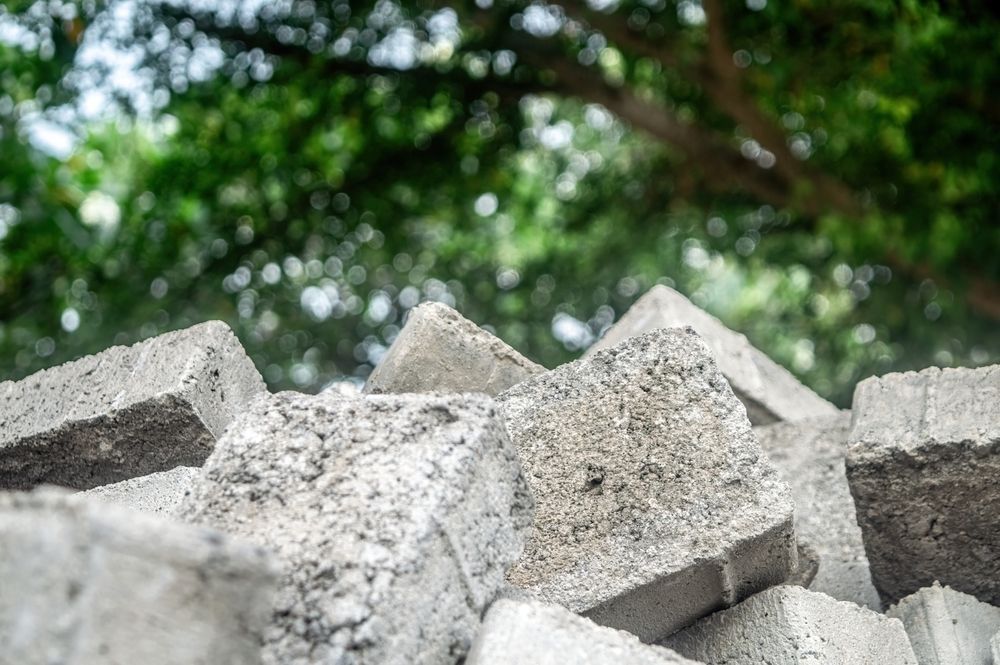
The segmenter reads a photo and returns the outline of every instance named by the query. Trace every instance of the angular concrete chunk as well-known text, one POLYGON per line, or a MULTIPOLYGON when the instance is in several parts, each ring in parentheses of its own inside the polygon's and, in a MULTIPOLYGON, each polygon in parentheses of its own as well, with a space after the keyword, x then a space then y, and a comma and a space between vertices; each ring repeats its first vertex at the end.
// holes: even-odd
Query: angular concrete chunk
POLYGON ((887 616, 900 619, 903 623, 917 658, 919 665, 993 665, 990 640, 1000 629, 1000 608, 978 601, 973 597, 935 584, 906 597, 886 612, 887 616))
POLYGON ((886 605, 937 581, 991 604, 1000 605, 1000 481, 1000 365, 975 369, 930 369, 867 379, 857 386, 854 396, 853 421, 846 468, 875 585, 886 605))
POLYGON ((798 381, 791 373, 750 344, 745 336, 729 329, 717 319, 696 306, 680 293, 666 286, 656 285, 640 298, 603 337, 588 350, 587 356, 615 345, 630 337, 663 327, 691 326, 701 335, 715 356, 719 369, 729 382, 736 395, 745 406, 750 420, 755 426, 778 421, 793 421, 818 416, 835 415, 838 409, 798 381))
POLYGON ((503 585, 505 571, 520 553, 531 518, 531 500, 516 454, 499 419, 494 401, 483 395, 413 395, 356 397, 283 393, 258 403, 223 436, 185 502, 180 516, 254 539, 277 552, 286 567, 270 628, 265 637, 265 663, 287 665, 318 663, 390 664, 455 662, 467 652, 483 613, 503 585))
POLYGON ((608 665, 612 664, 645 665, 700 665, 665 648, 643 644, 630 633, 600 626, 559 606, 533 601, 500 600, 495 603, 487 614, 480 632, 471 650, 465 665, 552 665, 563 663, 578 665, 608 665))
POLYGON ((261 549, 234 541, 213 530, 194 527, 47 489, 29 494, 0 493, 0 662, 13 665, 104 665, 113 664, 172 665, 208 664, 247 665, 260 662, 260 642, 275 589, 276 569, 261 549))
POLYGON ((81 493, 83 496, 149 513, 158 513, 172 516, 179 508, 182 500, 187 492, 192 486, 199 472, 199 468, 187 467, 177 467, 173 469, 94 488, 81 493))
POLYGON ((857 525, 855 509, 845 474, 845 459, 851 414, 844 413, 836 416, 817 418, 794 423, 780 423, 754 428, 761 446, 777 468, 780 476, 791 486, 795 504, 795 523, 797 535, 815 549, 819 560, 818 572, 807 588, 824 593, 838 600, 850 601, 877 611, 881 609, 881 602, 873 585, 860 529, 857 525))
POLYGON ((86 489, 183 465, 200 466, 231 419, 266 389, 264 383, 232 331, 222 322, 209 322, 159 336, 129 347, 112 347, 100 353, 35 373, 21 381, 0 383, 0 488, 25 489, 44 483, 86 489))
POLYGON ((544 371, 543 367, 525 358, 507 344, 463 317, 454 309, 439 303, 430 302, 419 305, 411 311, 404 327, 368 379, 364 389, 368 393, 445 392, 482 392, 492 396, 528 378, 544 371))
POLYGON ((542 600, 555 602, 607 626, 629 630, 645 641, 661 638, 712 611, 786 579, 797 563, 790 490, 779 478, 758 445, 744 411, 716 367, 709 349, 691 328, 657 330, 519 384, 499 396, 508 429, 517 448, 536 501, 536 522, 524 554, 509 574, 510 581, 542 600))
POLYGON ((780 586, 759 593, 735 607, 712 615, 666 640, 662 643, 689 658, 729 665, 916 665, 917 661, 900 622, 849 602, 837 601, 825 595, 793 586, 780 586))

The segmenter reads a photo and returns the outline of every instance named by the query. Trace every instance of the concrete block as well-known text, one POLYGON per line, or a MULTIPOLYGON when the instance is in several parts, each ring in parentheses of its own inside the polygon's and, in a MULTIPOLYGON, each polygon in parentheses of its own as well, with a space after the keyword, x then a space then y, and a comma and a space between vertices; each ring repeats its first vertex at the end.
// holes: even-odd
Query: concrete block
POLYGON ((392 395, 349 398, 338 395, 282 393, 256 404, 224 434, 184 503, 180 516, 250 538, 277 552, 285 567, 264 651, 264 662, 272 665, 437 663, 458 661, 467 652, 486 608, 502 588, 505 572, 523 549, 523 532, 530 526, 532 501, 517 458, 492 400, 484 395, 392 395))
POLYGON ((125 664, 160 665, 250 665, 260 662, 260 639, 267 622, 277 571, 267 555, 260 549, 229 538, 213 530, 181 524, 45 488, 32 493, 0 493, 0 663, 7 665, 96 665, 125 664))
POLYGON ((231 419, 266 389, 262 379, 228 325, 215 321, 158 336, 129 347, 111 347, 101 353, 40 371, 20 381, 0 383, 0 488, 27 489, 43 483, 86 489, 180 466, 199 466, 231 419))
POLYGON ((173 469, 94 488, 80 493, 83 496, 149 513, 159 513, 172 516, 178 509, 183 498, 192 486, 199 472, 198 468, 180 466, 173 469))
POLYGON ((919 665, 995 665, 990 642, 1000 629, 1000 608, 978 601, 973 597, 938 584, 934 584, 904 598, 886 612, 887 616, 900 619, 903 623, 919 665))
POLYGON ((761 446, 776 467, 780 476, 791 486, 795 504, 795 526, 797 535, 808 542, 818 555, 818 570, 815 577, 806 587, 840 600, 850 601, 877 611, 881 610, 881 602, 873 585, 860 529, 857 524, 854 502, 845 476, 845 460, 851 415, 846 412, 835 416, 816 418, 793 423, 779 423, 753 428, 761 446))
POLYGON ((847 458, 847 475, 856 506, 874 584, 886 605, 937 581, 994 605, 1000 605, 1000 549, 997 545, 1000 527, 1000 431, 1000 365, 975 369, 933 369, 874 377, 861 382, 855 390, 852 427, 847 458))
POLYGON ((619 663, 634 665, 700 665, 663 647, 645 645, 630 633, 600 626, 559 606, 535 601, 520 602, 511 600, 500 600, 493 604, 486 616, 483 625, 466 661, 466 665, 604 665, 619 663))
POLYGON ((411 309, 404 327, 368 379, 364 388, 365 393, 450 392, 482 392, 492 396, 530 377, 545 371, 543 367, 525 358, 507 344, 463 317, 453 309, 437 302, 428 302, 411 309))
POLYGON ((557 603, 607 626, 628 630, 644 641, 656 640, 715 610, 786 579, 796 566, 791 495, 757 444, 744 411, 714 363, 710 350, 691 328, 656 330, 524 382, 498 396, 510 435, 520 455, 536 504, 535 525, 523 556, 510 572, 509 580, 541 600, 557 603))
POLYGON ((666 286, 656 285, 638 300, 587 352, 587 356, 613 346, 630 337, 659 328, 691 326, 701 335, 713 353, 719 368, 744 406, 752 424, 761 425, 778 421, 791 421, 820 416, 835 415, 838 409, 798 381, 790 372, 750 344, 745 336, 729 329, 722 322, 696 306, 680 293, 666 286))
POLYGON ((794 586, 780 586, 761 592, 733 608, 716 613, 663 641, 664 645, 689 658, 700 659, 712 664, 744 665, 916 665, 917 661, 901 622, 848 602, 835 600, 826 595, 794 586))

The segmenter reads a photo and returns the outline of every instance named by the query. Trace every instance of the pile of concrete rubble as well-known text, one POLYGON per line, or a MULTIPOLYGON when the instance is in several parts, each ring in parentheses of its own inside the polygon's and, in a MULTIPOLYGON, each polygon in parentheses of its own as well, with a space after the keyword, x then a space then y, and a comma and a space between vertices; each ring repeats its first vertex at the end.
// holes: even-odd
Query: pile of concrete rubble
POLYGON ((857 385, 851 412, 840 412, 735 333, 670 289, 655 286, 579 360, 547 371, 445 305, 418 305, 361 392, 270 393, 229 327, 213 321, 84 358, 0 386, 0 664, 23 665, 543 664, 1000 664, 1000 367, 936 369, 871 378, 857 385))

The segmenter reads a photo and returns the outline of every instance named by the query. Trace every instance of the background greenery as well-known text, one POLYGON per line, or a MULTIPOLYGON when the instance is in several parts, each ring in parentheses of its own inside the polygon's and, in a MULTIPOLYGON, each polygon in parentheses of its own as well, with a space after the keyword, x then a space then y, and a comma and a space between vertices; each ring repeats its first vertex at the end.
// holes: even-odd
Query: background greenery
POLYGON ((654 282, 673 284, 826 396, 845 406, 859 377, 901 369, 1000 362, 1000 196, 1000 16, 993 3, 856 0, 658 0, 542 3, 502 0, 453 1, 113 2, 7 2, 0 14, 0 376, 16 378, 45 366, 214 317, 231 323, 273 389, 317 390, 332 379, 365 376, 398 332, 407 309, 424 299, 444 300, 548 367, 572 359, 654 282))

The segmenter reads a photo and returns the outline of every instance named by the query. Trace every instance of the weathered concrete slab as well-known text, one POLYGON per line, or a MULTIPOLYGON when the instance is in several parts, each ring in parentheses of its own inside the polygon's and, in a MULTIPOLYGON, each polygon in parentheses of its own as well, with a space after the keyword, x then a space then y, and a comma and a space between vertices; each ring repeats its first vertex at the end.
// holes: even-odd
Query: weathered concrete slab
POLYGON ((173 469, 94 488, 80 493, 84 496, 144 512, 171 515, 177 511, 185 495, 191 488, 199 472, 198 468, 181 466, 173 469))
POLYGON ((224 435, 185 502, 180 516, 254 539, 277 552, 286 567, 270 628, 265 637, 265 663, 285 665, 320 663, 390 664, 455 662, 467 652, 484 611, 503 586, 505 572, 523 548, 523 533, 531 523, 531 499, 517 458, 492 399, 482 395, 386 395, 352 399, 337 395, 282 393, 259 402, 224 435))
POLYGON ((937 581, 991 604, 1000 604, 1000 509, 1000 367, 994 366, 975 369, 930 369, 867 379, 858 385, 854 395, 853 422, 847 459, 847 472, 875 585, 886 605, 937 581))
POLYGON ((664 640, 663 644, 690 658, 729 665, 881 665, 916 665, 917 661, 911 648, 901 622, 848 602, 834 600, 825 594, 809 591, 797 586, 778 586, 759 593, 733 608, 719 612, 664 640))
POLYGON ((510 581, 542 600, 555 602, 607 626, 628 630, 647 642, 663 637, 708 613, 786 579, 797 564, 790 491, 779 478, 758 445, 743 410, 716 366, 707 345, 690 329, 660 329, 521 383, 498 396, 511 437, 517 448, 536 501, 536 519, 526 550, 509 575, 510 581))
POLYGON ((990 640, 1000 629, 1000 608, 978 601, 973 597, 938 584, 934 584, 904 598, 886 612, 887 616, 900 619, 903 623, 919 665, 994 665, 990 640))
POLYGON ((700 665, 663 647, 645 645, 630 633, 600 626, 559 606, 533 601, 500 600, 493 604, 486 616, 481 630, 472 647, 465 665, 554 665, 563 663, 577 665, 606 665, 619 663, 633 665, 700 665))
POLYGON ((232 331, 223 322, 203 323, 184 330, 164 334, 129 347, 112 347, 100 353, 35 373, 21 381, 0 383, 0 488, 27 489, 43 483, 86 489, 183 465, 198 466, 205 459, 229 421, 265 389, 263 381, 232 331))
POLYGON ((860 529, 857 524, 855 508, 845 474, 845 460, 851 415, 846 412, 836 416, 816 418, 793 423, 779 423, 753 428, 761 446, 777 468, 779 474, 791 487, 795 503, 796 534, 816 550, 819 562, 817 574, 807 588, 879 611, 882 604, 873 585, 860 529))
POLYGON ((666 286, 656 285, 638 300, 587 352, 586 357, 613 346, 630 337, 664 327, 691 326, 701 335, 713 353, 719 368, 731 385, 735 394, 745 406, 751 423, 761 425, 777 421, 794 421, 812 417, 836 415, 838 409, 798 381, 791 373, 749 343, 745 336, 726 327, 722 322, 696 306, 680 293, 666 286))
POLYGON ((411 309, 404 327, 368 379, 364 389, 365 393, 447 392, 482 392, 492 396, 530 377, 545 371, 543 367, 527 359, 501 340, 463 317, 455 310, 441 303, 428 302, 411 309))
POLYGON ((28 493, 0 493, 0 662, 12 665, 107 665, 111 664, 184 665, 196 664, 249 665, 260 662, 260 639, 267 622, 277 571, 261 549, 231 539, 213 530, 185 525, 49 489, 28 493))

